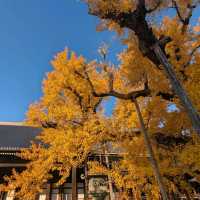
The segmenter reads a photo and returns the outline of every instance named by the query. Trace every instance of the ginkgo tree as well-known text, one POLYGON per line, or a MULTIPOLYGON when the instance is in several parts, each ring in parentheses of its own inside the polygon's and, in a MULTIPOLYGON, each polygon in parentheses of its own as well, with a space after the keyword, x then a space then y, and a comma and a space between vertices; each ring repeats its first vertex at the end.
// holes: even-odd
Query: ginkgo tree
MULTIPOLYGON (((198 152, 198 139, 191 136, 192 130, 185 114, 177 102, 177 106, 178 112, 168 112, 169 101, 163 101, 161 97, 157 94, 157 84, 146 74, 141 75, 140 82, 135 83, 130 81, 126 73, 126 67, 125 63, 127 58, 123 52, 121 56, 122 64, 120 68, 110 66, 106 63, 88 62, 82 57, 77 57, 74 52, 69 56, 66 50, 57 55, 52 62, 54 70, 48 74, 43 84, 43 90, 44 94, 40 101, 31 105, 27 114, 27 124, 32 126, 41 127, 41 134, 38 138, 40 142, 34 143, 30 149, 23 150, 20 156, 30 161, 26 170, 21 173, 14 172, 12 176, 6 178, 7 182, 6 186, 1 187, 5 190, 11 190, 16 189, 16 196, 22 199, 34 199, 36 194, 42 190, 43 186, 48 180, 52 178, 52 172, 57 171, 61 178, 57 184, 62 184, 70 174, 71 168, 76 167, 83 163, 95 145, 107 141, 111 142, 122 149, 125 153, 121 161, 110 169, 106 169, 113 182, 120 188, 128 189, 133 188, 134 194, 138 194, 138 199, 142 191, 148 193, 150 198, 159 197, 160 191, 154 179, 154 173, 148 159, 149 155, 140 129, 141 125, 138 121, 134 106, 132 100, 139 98, 139 102, 145 123, 145 128, 150 133, 151 143, 154 149, 156 158, 162 167, 161 176, 165 177, 164 181, 169 184, 173 191, 179 191, 180 187, 192 189, 188 182, 188 179, 180 181, 181 177, 187 173, 197 178, 199 158, 188 160, 186 156, 193 151, 198 152), (112 117, 108 119, 104 116, 99 108, 103 99, 109 96, 114 96, 119 99, 112 117), (128 174, 124 177, 120 172, 124 169, 128 174), (181 121, 178 123, 172 119, 178 116, 181 121), (189 136, 185 138, 184 132, 190 131, 189 136), (134 128, 139 128, 139 133, 135 134, 134 128), (174 171, 167 170, 169 166, 174 167, 174 171), (189 186, 180 185, 185 181, 189 186), (142 187, 147 184, 148 182, 150 187, 142 187), (165 139, 170 141, 165 143, 165 139), (191 164, 194 168, 189 168, 191 164), (188 145, 189 151, 186 150, 188 145), (163 123, 162 127, 159 123, 163 123), (173 159, 177 159, 175 163, 173 159)), ((163 80, 163 85, 168 84, 167 80, 163 80)), ((95 164, 91 165, 96 169, 95 164)), ((164 79, 161 74, 161 80, 164 79)))
MULTIPOLYGON (((95 90, 99 92, 109 91, 112 83, 110 77, 108 78, 108 70, 113 70, 115 77, 114 87, 120 89, 123 85, 123 80, 120 81, 120 74, 114 68, 110 68, 105 64, 93 62, 87 63, 83 57, 77 57, 73 52, 68 59, 68 53, 64 51, 55 56, 57 57, 51 62, 55 70, 47 74, 47 78, 43 84, 44 95, 38 103, 31 105, 27 115, 27 124, 33 126, 42 127, 42 132, 38 139, 40 140, 39 144, 34 142, 30 149, 24 149, 20 155, 23 159, 31 161, 26 170, 19 174, 15 170, 12 176, 6 178, 8 184, 5 190, 16 190, 16 196, 22 199, 34 199, 36 194, 41 190, 43 186, 52 176, 52 172, 56 170, 62 178, 59 180, 58 184, 62 184, 69 175, 71 168, 76 167, 83 163, 91 151, 95 144, 105 141, 105 137, 108 127, 106 121, 100 112, 97 112, 97 109, 104 97, 109 96, 108 94, 98 96, 95 90), (88 77, 92 75, 92 80, 88 77)), ((141 96, 149 92, 148 88, 137 91, 133 91, 126 94, 112 91, 118 96, 124 97, 127 100, 141 96)))
MULTIPOLYGON (((142 76, 147 73, 150 85, 150 95, 146 93, 146 97, 150 97, 148 102, 153 102, 158 103, 154 106, 163 105, 164 109, 157 107, 158 113, 151 119, 156 121, 155 127, 156 133, 158 128, 163 128, 164 133, 158 134, 157 140, 162 141, 166 139, 176 140, 177 135, 182 136, 177 140, 188 143, 181 137, 192 134, 191 126, 186 118, 185 111, 189 115, 194 128, 198 134, 199 130, 199 125, 198 102, 194 100, 199 96, 197 88, 193 90, 192 87, 198 87, 199 77, 198 69, 199 43, 199 26, 194 27, 190 23, 193 11, 198 5, 198 1, 120 1, 101 1, 91 0, 87 1, 89 8, 89 13, 98 17, 102 20, 98 29, 105 28, 115 30, 120 34, 125 33, 125 38, 122 42, 129 47, 119 56, 122 62, 121 69, 128 79, 130 84, 134 85, 141 81, 142 76), (147 15, 159 13, 169 8, 175 10, 177 15, 172 19, 168 17, 164 17, 162 25, 153 24, 152 29, 147 22, 147 15), (171 123, 167 134, 173 134, 169 138, 166 133, 167 127, 171 123), (174 105, 175 111, 169 114, 170 110, 174 105), (171 116, 170 123, 164 116, 171 116), (128 28, 128 37, 126 37, 127 31, 124 31, 124 28, 128 28), (162 70, 163 68, 169 80, 163 74, 162 70), (178 121, 172 118, 178 116, 178 121), (184 92, 185 88, 190 97, 184 92), (195 73, 196 80, 192 79, 195 73), (191 104, 191 99, 196 108, 191 104), (174 69, 173 72, 172 65, 174 69), (177 95, 179 99, 175 96, 177 95)), ((109 95, 118 97, 120 96, 111 91, 109 95)))
MULTIPOLYGON (((146 0, 85 0, 88 5, 89 9, 89 13, 96 16, 100 18, 107 27, 114 28, 117 24, 118 29, 123 28, 128 28, 134 35, 137 41, 137 45, 140 52, 144 57, 148 58, 152 65, 158 69, 163 69, 170 82, 173 91, 179 98, 187 113, 190 118, 194 128, 199 135, 200 131, 200 118, 197 110, 194 106, 192 102, 184 88, 176 75, 175 71, 172 66, 173 66, 168 58, 168 55, 165 49, 166 45, 174 42, 173 40, 167 32, 162 32, 162 35, 156 35, 154 29, 158 29, 155 26, 155 28, 148 23, 147 17, 150 15, 162 12, 162 11, 170 8, 174 8, 177 15, 177 19, 180 23, 178 28, 181 32, 179 36, 184 37, 185 33, 188 31, 193 11, 199 4, 199 0, 194 0, 192 1, 188 0, 184 1, 180 0, 154 0, 150 1, 146 0)), ((191 51, 191 55, 194 49, 195 52, 196 47, 191 51)))
MULTIPOLYGON (((200 60, 199 45, 200 47, 199 25, 189 25, 193 9, 198 5, 198 1, 147 1, 144 8, 144 1, 114 0, 87 0, 91 13, 103 19, 102 24, 98 28, 108 28, 116 31, 123 36, 123 43, 128 47, 119 54, 120 65, 116 67, 104 62, 99 63, 95 61, 87 62, 84 58, 66 50, 59 53, 52 62, 53 71, 48 74, 43 84, 43 97, 36 103, 30 106, 27 116, 27 125, 41 127, 41 135, 37 138, 39 142, 34 143, 30 149, 21 151, 21 157, 30 161, 26 170, 21 173, 13 172, 12 176, 6 178, 8 184, 1 189, 10 190, 16 189, 16 196, 22 199, 34 199, 37 192, 40 192, 43 186, 52 176, 52 171, 57 171, 61 178, 57 184, 62 184, 69 175, 71 169, 83 163, 96 144, 110 142, 121 149, 123 153, 121 160, 117 163, 113 163, 112 168, 93 162, 89 163, 91 172, 96 173, 100 171, 110 177, 118 189, 123 191, 125 196, 131 188, 136 199, 141 199, 141 194, 145 193, 149 199, 159 199, 162 192, 162 199, 175 199, 183 192, 189 200, 198 191, 200 154, 199 150, 200 140, 194 133, 192 126, 198 131, 199 120, 197 111, 200 107, 199 101, 200 93, 200 72, 199 68, 200 60), (177 16, 164 18, 161 25, 152 24, 152 28, 147 24, 146 14, 160 12, 169 7, 175 9, 177 16), (101 102, 110 96, 114 96, 117 100, 112 116, 108 119, 103 114, 100 108, 101 102), (178 98, 177 88, 182 91, 181 86, 185 89, 196 109, 191 108, 192 124, 188 119, 184 102, 178 98), (163 65, 167 69, 173 66, 176 76, 181 84, 176 87, 163 73, 163 65), (142 17, 140 21, 135 21, 135 17, 142 17), (132 29, 127 32, 124 28, 132 29)), ((186 98, 186 104, 191 102, 186 98)))
POLYGON ((62 184, 70 174, 71 167, 76 167, 83 163, 94 145, 103 137, 105 127, 100 113, 96 113, 98 105, 99 105, 102 99, 92 95, 89 84, 78 76, 84 68, 81 67, 86 65, 83 57, 76 57, 75 53, 68 54, 67 49, 57 55, 52 62, 54 70, 48 73, 46 78, 43 83, 43 97, 36 103, 31 105, 27 114, 27 125, 35 126, 41 128, 41 133, 38 138, 39 142, 33 143, 30 149, 25 149, 19 154, 22 158, 30 161, 26 170, 21 173, 14 172, 12 176, 6 178, 7 181, 6 190, 16 190, 15 196, 21 199, 27 200, 35 199, 35 195, 42 190, 42 188, 46 182, 52 178, 52 172, 57 171, 62 178, 60 179, 58 184, 62 184))

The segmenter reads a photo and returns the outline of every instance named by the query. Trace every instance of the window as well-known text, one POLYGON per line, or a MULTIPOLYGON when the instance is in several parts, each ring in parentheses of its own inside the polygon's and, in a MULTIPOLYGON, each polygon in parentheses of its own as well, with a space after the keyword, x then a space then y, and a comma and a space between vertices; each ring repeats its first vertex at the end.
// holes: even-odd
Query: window
POLYGON ((51 195, 51 200, 59 200, 59 189, 53 189, 51 195))
POLYGON ((64 196, 64 200, 71 200, 72 199, 72 195, 70 194, 65 194, 64 196))
POLYGON ((40 194, 39 196, 39 200, 46 200, 46 194, 40 194))
POLYGON ((4 196, 3 200, 14 200, 14 190, 13 190, 11 191, 10 191, 4 195, 4 196))
MULTIPOLYGON (((64 199, 62 200, 71 200, 72 198, 72 194, 64 194, 64 199)), ((78 194, 78 200, 84 200, 84 194, 78 194)))
POLYGON ((78 194, 78 200, 84 200, 84 194, 78 194))

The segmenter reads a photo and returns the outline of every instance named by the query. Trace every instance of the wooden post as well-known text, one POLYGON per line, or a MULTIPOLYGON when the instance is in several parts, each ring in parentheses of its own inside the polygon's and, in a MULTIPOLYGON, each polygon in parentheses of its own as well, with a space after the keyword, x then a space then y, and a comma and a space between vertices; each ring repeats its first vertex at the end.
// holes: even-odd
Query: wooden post
MULTIPOLYGON (((36 194, 35 199, 35 200, 39 200, 39 194, 40 193, 36 194)), ((0 198, 0 200, 1 200, 1 199, 0 198)))
MULTIPOLYGON (((109 192, 110 200, 114 200, 115 198, 115 196, 113 190, 112 180, 110 176, 108 174, 108 180, 109 192)), ((105 157, 106 165, 109 170, 110 168, 109 159, 107 154, 108 154, 106 147, 106 143, 105 145, 105 150, 104 148, 105 157)))
POLYGON ((134 200, 133 190, 131 188, 128 195, 129 195, 129 199, 128 197, 129 200, 134 200))
POLYGON ((47 183, 46 194, 46 200, 51 200, 52 186, 52 184, 51 183, 47 183))
POLYGON ((63 194, 64 196, 64 190, 62 185, 58 188, 59 192, 58 190, 58 196, 57 200, 63 200, 64 199, 63 194))
POLYGON ((77 169, 74 167, 72 167, 72 200, 77 200, 77 169))
POLYGON ((4 200, 5 192, 0 192, 0 200, 4 200))
POLYGON ((134 105, 135 103, 136 113, 137 113, 141 128, 142 133, 143 133, 145 145, 147 150, 149 160, 153 170, 156 180, 158 183, 159 188, 162 195, 163 200, 168 200, 167 192, 166 192, 163 181, 162 176, 161 176, 157 161, 156 160, 152 146, 150 140, 147 130, 145 127, 145 126, 142 115, 140 109, 139 105, 136 99, 133 99, 134 105))
POLYGON ((88 172, 87 159, 86 159, 84 163, 84 174, 85 178, 84 187, 84 200, 88 200, 88 193, 89 189, 88 186, 89 188, 88 181, 88 172))

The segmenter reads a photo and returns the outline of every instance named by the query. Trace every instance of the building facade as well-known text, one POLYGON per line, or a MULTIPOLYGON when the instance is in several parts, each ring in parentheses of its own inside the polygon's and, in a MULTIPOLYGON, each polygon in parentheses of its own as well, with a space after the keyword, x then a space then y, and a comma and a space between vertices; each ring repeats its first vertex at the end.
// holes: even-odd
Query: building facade
MULTIPOLYGON (((71 174, 67 179, 65 183, 59 187, 55 184, 57 181, 58 176, 56 173, 52 176, 55 177, 45 185, 42 193, 37 195, 36 200, 74 200, 105 199, 109 199, 113 200, 119 199, 117 196, 117 191, 113 185, 109 187, 109 182, 108 177, 100 175, 90 176, 87 171, 87 165, 84 164, 77 169, 72 169, 71 174), (112 192, 114 196, 110 196, 110 187, 112 187, 112 192)), ((35 138, 41 131, 39 128, 30 127, 17 123, 0 123, 0 183, 4 183, 4 175, 9 176, 12 172, 13 167, 18 172, 23 171, 26 167, 27 161, 20 159, 17 155, 21 148, 29 148, 32 142, 35 138)), ((90 160, 104 160, 105 163, 109 159, 118 159, 117 154, 93 154, 87 158, 90 160)), ((14 200, 14 191, 11 191, 7 193, 0 193, 0 200, 14 200)))

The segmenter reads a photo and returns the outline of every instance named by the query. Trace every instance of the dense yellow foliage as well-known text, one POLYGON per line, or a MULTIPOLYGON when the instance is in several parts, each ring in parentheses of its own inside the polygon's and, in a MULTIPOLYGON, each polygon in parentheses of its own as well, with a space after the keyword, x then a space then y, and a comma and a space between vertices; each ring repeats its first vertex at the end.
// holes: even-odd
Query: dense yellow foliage
MULTIPOLYGON (((126 94, 141 87, 147 78, 150 92, 147 96, 138 99, 146 126, 155 152, 168 193, 193 193, 195 189, 190 184, 188 179, 184 178, 187 173, 199 181, 200 153, 200 138, 193 135, 191 124, 182 106, 174 93, 168 80, 161 69, 155 68, 153 63, 142 54, 139 47, 137 38, 131 30, 126 32, 112 21, 103 20, 107 27, 115 30, 124 36, 123 43, 128 47, 119 54, 120 65, 117 67, 108 65, 108 63, 87 62, 82 56, 78 57, 75 53, 65 50, 57 54, 52 63, 53 71, 48 73, 43 83, 43 97, 36 103, 30 106, 27 116, 27 124, 41 128, 41 134, 38 138, 41 142, 32 145, 31 149, 23 151, 20 156, 31 161, 26 170, 20 174, 14 172, 12 177, 6 179, 9 183, 5 190, 20 188, 17 193, 21 200, 34 199, 34 195, 42 189, 43 185, 51 176, 51 172, 57 170, 62 177, 58 184, 63 183, 73 166, 78 166, 83 163, 95 145, 108 142, 122 151, 121 160, 117 163, 113 163, 110 169, 97 162, 89 162, 90 173, 100 173, 110 176, 118 189, 122 189, 126 192, 131 188, 137 199, 140 199, 140 193, 145 192, 149 199, 160 199, 160 193, 151 167, 149 163, 147 151, 144 142, 133 103, 129 100, 117 99, 112 117, 108 118, 103 115, 100 102, 112 94, 109 88, 120 93, 126 94), (103 97, 98 97, 93 92, 94 87, 97 94, 108 94, 103 97), (111 73, 114 80, 110 81, 111 73)), ((167 35, 172 40, 166 45, 165 50, 169 60, 172 64, 180 81, 189 94, 196 108, 200 110, 200 72, 199 68, 200 62, 200 54, 197 48, 200 44, 199 25, 188 27, 183 32, 181 20, 177 16, 173 18, 165 17, 160 25, 154 24, 153 31, 158 38, 167 35)), ((134 11, 136 1, 122 0, 87 0, 91 10, 105 15, 110 11, 118 13, 134 11)), ((192 1, 177 1, 180 13, 184 14, 187 10, 187 4, 192 1)), ((171 1, 162 1, 155 11, 161 11, 169 6, 171 1)), ((150 10, 156 6, 157 1, 151 0, 145 2, 150 10)))

